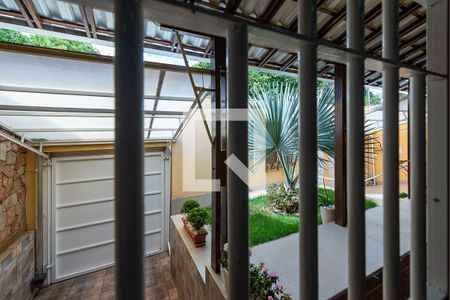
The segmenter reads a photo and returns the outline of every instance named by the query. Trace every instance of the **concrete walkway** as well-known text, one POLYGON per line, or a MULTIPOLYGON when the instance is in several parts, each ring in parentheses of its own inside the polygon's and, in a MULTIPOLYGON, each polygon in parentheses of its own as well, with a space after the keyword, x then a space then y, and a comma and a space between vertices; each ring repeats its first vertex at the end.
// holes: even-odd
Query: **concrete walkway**
MULTIPOLYGON (((348 267, 347 248, 347 229, 331 223, 319 226, 319 299, 327 299, 347 288, 348 267)), ((254 247, 252 251, 251 261, 255 264, 263 261, 270 271, 275 271, 280 277, 281 284, 295 299, 299 299, 299 234, 293 234, 284 238, 254 247)), ((382 249, 383 245, 383 214, 382 207, 377 207, 366 211, 366 270, 367 276, 382 267, 383 263, 382 249)), ((410 200, 400 200, 400 246, 402 255, 410 250, 410 200)))

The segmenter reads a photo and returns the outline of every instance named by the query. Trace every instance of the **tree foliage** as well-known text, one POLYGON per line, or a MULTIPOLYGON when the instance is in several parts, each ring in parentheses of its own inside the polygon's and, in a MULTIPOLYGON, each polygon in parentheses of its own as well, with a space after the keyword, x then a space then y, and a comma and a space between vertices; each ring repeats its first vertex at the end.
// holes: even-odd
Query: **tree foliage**
POLYGON ((17 31, 4 29, 0 29, 0 42, 14 43, 19 44, 25 45, 36 46, 46 48, 58 49, 68 51, 84 53, 100 55, 99 51, 90 44, 77 41, 74 41, 40 35, 34 34, 28 35, 17 31))
MULTIPOLYGON (((268 90, 275 86, 279 85, 283 85, 298 86, 298 77, 294 75, 294 76, 287 75, 271 72, 267 72, 252 70, 248 71, 248 88, 249 94, 256 90, 268 90)), ((329 81, 318 81, 317 85, 318 90, 329 88, 333 88, 333 84, 329 81)), ((205 69, 212 69, 212 64, 205 62, 200 62, 192 66, 195 67, 205 69)))
MULTIPOLYGON (((281 164, 285 177, 285 184, 288 191, 292 191, 295 187, 298 179, 298 172, 297 167, 299 143, 298 131, 299 117, 299 99, 298 86, 295 84, 276 84, 267 89, 257 88, 251 91, 249 105, 249 160, 252 164, 253 168, 265 162, 266 158, 273 153, 276 153, 278 159, 281 164)), ((318 150, 324 153, 330 158, 334 157, 334 91, 330 88, 320 88, 317 93, 317 144, 318 150)), ((319 165, 323 165, 325 160, 322 158, 318 158, 319 165)))
POLYGON ((366 89, 366 93, 364 99, 364 105, 367 106, 371 105, 372 106, 378 105, 382 103, 381 96, 371 92, 370 91, 367 87, 366 89))

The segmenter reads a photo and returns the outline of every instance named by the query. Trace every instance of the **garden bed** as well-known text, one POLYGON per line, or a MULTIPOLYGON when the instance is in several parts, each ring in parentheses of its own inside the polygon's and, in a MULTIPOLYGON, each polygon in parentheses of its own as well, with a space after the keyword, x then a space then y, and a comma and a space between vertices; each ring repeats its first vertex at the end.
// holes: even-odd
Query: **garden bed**
MULTIPOLYGON (((256 197, 249 199, 249 231, 250 245, 251 247, 271 241, 276 240, 299 231, 299 216, 293 216, 273 213, 270 204, 266 195, 256 197)), ((366 198, 365 203, 366 210, 378 206, 373 200, 366 198)), ((211 207, 207 207, 209 218, 208 222, 211 224, 211 207)), ((318 219, 318 223, 323 224, 320 216, 319 206, 317 211, 318 219)), ((334 197, 334 191, 329 190, 329 193, 333 193, 333 199, 334 197)))

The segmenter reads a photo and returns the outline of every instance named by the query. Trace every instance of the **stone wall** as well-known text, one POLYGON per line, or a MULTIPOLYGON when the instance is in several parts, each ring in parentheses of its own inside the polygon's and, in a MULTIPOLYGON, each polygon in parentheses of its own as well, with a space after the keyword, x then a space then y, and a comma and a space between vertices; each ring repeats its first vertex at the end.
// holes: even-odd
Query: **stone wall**
MULTIPOLYGON (((170 262, 172 277, 178 292, 180 300, 226 300, 228 297, 225 287, 223 278, 220 274, 216 274, 205 262, 203 254, 203 250, 210 251, 206 247, 202 250, 193 246, 192 242, 185 231, 181 219, 181 215, 175 215, 170 218, 170 262)), ((208 255, 207 263, 210 261, 210 256, 208 255)))
POLYGON ((11 142, 0 138, 0 253, 19 237, 26 230, 25 211, 26 191, 25 184, 26 150, 11 142))
POLYGON ((34 276, 35 264, 34 253, 34 231, 29 231, 24 234, 5 250, 0 255, 0 299, 15 299, 28 300, 33 298, 34 290, 31 284, 34 276))
POLYGON ((171 218, 170 223, 169 236, 170 234, 170 259, 171 271, 179 296, 181 300, 204 300, 208 299, 205 292, 205 284, 187 248, 183 239, 179 233, 177 227, 174 222, 173 218, 171 218))

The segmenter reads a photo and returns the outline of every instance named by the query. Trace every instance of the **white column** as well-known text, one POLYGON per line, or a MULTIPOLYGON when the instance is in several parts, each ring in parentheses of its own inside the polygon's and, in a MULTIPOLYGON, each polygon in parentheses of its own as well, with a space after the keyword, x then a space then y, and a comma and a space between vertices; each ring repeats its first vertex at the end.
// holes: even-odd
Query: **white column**
MULTIPOLYGON (((449 92, 448 79, 434 76, 427 76, 427 158, 427 263, 427 275, 428 297, 443 298, 449 291, 449 207, 448 203, 449 197, 449 108, 449 92)), ((439 73, 448 75, 449 65, 449 30, 449 8, 447 0, 427 1, 427 69, 439 73)))
MULTIPOLYGON (((228 183, 227 190, 228 200, 228 241, 229 245, 228 252, 230 279, 229 299, 249 299, 249 266, 248 201, 248 185, 238 176, 231 169, 227 168, 228 183)), ((231 27, 227 37, 228 49, 227 53, 228 67, 228 109, 248 109, 247 85, 248 67, 247 63, 248 47, 248 40, 247 27, 244 25, 236 24, 231 27)), ((228 156, 234 155, 238 159, 246 166, 248 166, 248 125, 247 121, 228 121, 227 144, 227 150, 228 156)), ((244 173, 239 175, 246 176, 244 173)))
MULTIPOLYGON (((383 186, 383 256, 384 260, 383 275, 383 299, 388 300, 397 300, 400 296, 400 287, 399 218, 399 143, 398 139, 399 105, 399 76, 397 66, 385 65, 383 72, 383 186)), ((382 0, 383 52, 383 57, 393 61, 398 61, 398 0, 382 0)))
POLYGON ((425 75, 416 75, 410 78, 410 95, 409 93, 410 109, 409 113, 410 123, 409 133, 410 143, 410 165, 409 172, 411 188, 411 257, 410 261, 411 271, 410 282, 411 300, 417 300, 426 299, 426 200, 426 122, 425 118, 426 112, 425 81, 425 75))
MULTIPOLYGON (((300 101, 299 118, 299 150, 300 218, 300 299, 308 299, 313 300, 318 298, 318 246, 317 213, 317 97, 317 47, 313 44, 306 44, 301 47, 299 55, 300 62, 299 73, 299 97, 300 101)), ((298 3, 299 12, 298 16, 298 32, 313 38, 317 36, 316 23, 316 1, 304 0, 299 0, 298 3)))
MULTIPOLYGON (((355 57, 351 58, 348 64, 347 97, 347 160, 347 172, 348 218, 348 258, 349 276, 348 299, 365 299, 365 211, 364 160, 364 57, 355 57)), ((364 0, 349 0, 347 3, 347 47, 362 52, 364 51, 364 0)))

